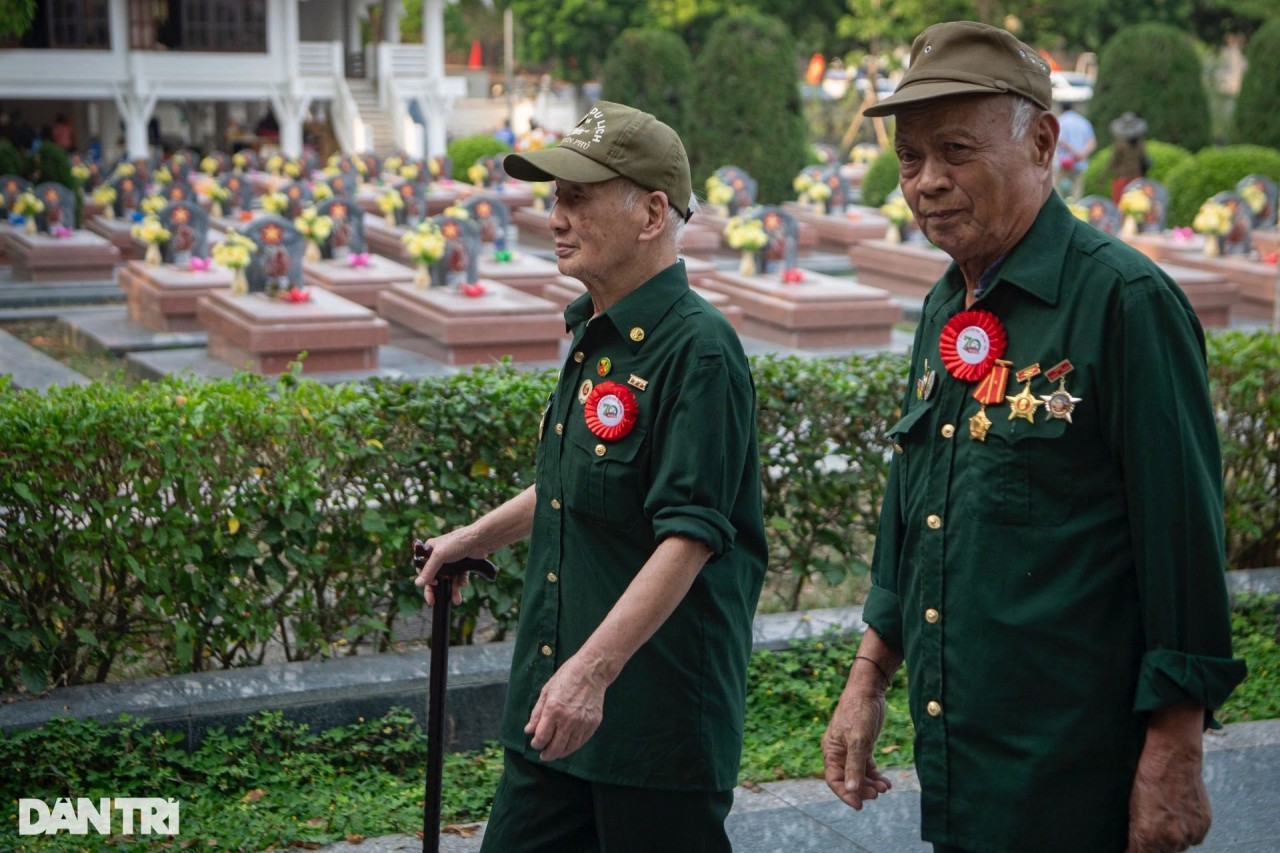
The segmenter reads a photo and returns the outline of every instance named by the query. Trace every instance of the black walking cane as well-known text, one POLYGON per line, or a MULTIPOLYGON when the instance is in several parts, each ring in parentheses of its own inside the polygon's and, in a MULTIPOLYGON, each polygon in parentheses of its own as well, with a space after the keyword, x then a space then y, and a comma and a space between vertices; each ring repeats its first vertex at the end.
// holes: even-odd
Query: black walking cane
MULTIPOLYGON (((489 581, 496 580, 497 567, 486 559, 466 558, 461 560, 444 564, 435 577, 435 600, 432 612, 432 637, 429 684, 427 736, 428 740, 423 833, 423 853, 439 853, 440 828, 444 714, 449 636, 449 612, 451 604, 453 582, 472 572, 489 581)), ((413 567, 420 572, 430 555, 432 549, 419 540, 414 540, 413 567)))

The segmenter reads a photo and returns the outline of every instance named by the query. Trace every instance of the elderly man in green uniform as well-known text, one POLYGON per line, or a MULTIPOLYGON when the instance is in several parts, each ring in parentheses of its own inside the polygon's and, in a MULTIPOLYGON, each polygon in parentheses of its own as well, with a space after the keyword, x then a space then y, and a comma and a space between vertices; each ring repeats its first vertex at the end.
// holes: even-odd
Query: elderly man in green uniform
POLYGON ((1037 52, 1002 30, 971 21, 928 27, 913 44, 910 67, 894 94, 867 112, 894 115, 903 193, 925 235, 955 261, 924 301, 900 421, 889 430, 894 456, 884 500, 861 646, 823 742, 827 782, 855 810, 889 788, 872 758, 889 679, 906 656, 921 789, 922 835, 940 851, 1174 851, 1201 842, 1210 826, 1210 807, 1202 780, 1202 730, 1245 671, 1232 657, 1224 576, 1220 457, 1207 383, 1203 332, 1187 299, 1158 266, 1072 216, 1051 185, 1058 125, 1052 113, 1048 68, 1037 52))
POLYGON ((541 421, 535 485, 472 524, 428 541, 434 552, 417 579, 432 600, 431 581, 441 562, 490 552, 530 534, 530 553, 501 738, 506 760, 482 848, 493 853, 686 850, 729 851, 723 822, 731 806, 740 755, 752 622, 767 560, 761 505, 754 385, 740 341, 724 317, 690 289, 678 249, 678 231, 694 210, 689 165, 678 135, 650 114, 602 101, 554 148, 506 157, 504 169, 519 180, 556 181, 556 199, 549 218, 560 271, 583 281, 588 292, 565 309, 571 347, 541 421))

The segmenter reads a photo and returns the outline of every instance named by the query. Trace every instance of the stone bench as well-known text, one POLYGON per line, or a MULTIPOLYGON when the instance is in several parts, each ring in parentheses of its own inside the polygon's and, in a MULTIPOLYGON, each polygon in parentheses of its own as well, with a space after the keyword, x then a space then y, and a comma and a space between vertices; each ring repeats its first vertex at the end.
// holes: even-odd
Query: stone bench
POLYGON ((942 277, 951 262, 951 258, 940 250, 916 243, 891 243, 881 239, 865 241, 852 246, 847 252, 860 283, 885 290, 915 300, 922 300, 936 281, 942 277))
POLYGON ((113 279, 115 265, 121 260, 120 252, 113 244, 99 235, 76 229, 68 237, 56 237, 40 233, 31 235, 21 231, 4 235, 15 281, 64 282, 108 281, 113 279))
POLYGON ((391 325, 391 342, 397 346, 451 365, 486 363, 508 357, 517 362, 554 362, 559 360, 564 328, 563 313, 552 302, 495 281, 480 279, 486 291, 480 296, 468 296, 450 287, 420 287, 413 285, 394 285, 379 293, 377 310, 391 325))
POLYGON ((301 366, 304 373, 369 370, 378 367, 378 347, 389 342, 389 325, 368 309, 323 289, 313 288, 308 302, 292 303, 257 292, 235 297, 228 292, 216 291, 197 301, 197 320, 208 332, 208 354, 236 369, 243 369, 262 374, 277 374, 286 371, 302 352, 308 353, 301 366))
POLYGON ((719 271, 704 283, 704 288, 726 295, 732 304, 744 312, 743 334, 754 338, 791 347, 806 349, 887 346, 891 341, 893 326, 903 318, 902 307, 884 291, 855 281, 803 270, 803 281, 798 283, 783 282, 780 272, 744 276, 736 271, 719 271))

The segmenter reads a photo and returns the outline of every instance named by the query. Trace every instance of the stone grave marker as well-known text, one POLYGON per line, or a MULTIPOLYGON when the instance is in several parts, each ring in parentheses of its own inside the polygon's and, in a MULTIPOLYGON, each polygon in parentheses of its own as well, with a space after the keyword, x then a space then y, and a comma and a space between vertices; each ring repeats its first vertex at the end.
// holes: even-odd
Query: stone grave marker
POLYGON ((427 216, 427 201, 426 184, 419 182, 410 182, 406 181, 398 185, 396 189, 404 205, 394 211, 396 225, 414 225, 427 216))
POLYGON ((1110 198, 1097 195, 1089 195, 1080 199, 1077 203, 1087 214, 1085 221, 1099 230, 1114 237, 1119 233, 1123 217, 1118 208, 1110 198))
POLYGON ((792 215, 778 206, 764 206, 752 211, 748 218, 759 220, 768 238, 766 245, 756 253, 756 265, 758 273, 763 274, 796 268, 797 246, 797 223, 792 215))
POLYGON ((446 155, 433 155, 426 161, 426 173, 430 180, 452 180, 453 176, 453 167, 452 158, 446 155))
POLYGON ((825 203, 827 212, 843 213, 849 205, 853 203, 851 187, 847 178, 842 174, 837 166, 831 166, 826 169, 822 179, 829 189, 831 194, 825 203))
POLYGON ((249 292, 262 292, 274 297, 279 291, 302 286, 303 278, 302 264, 305 247, 305 239, 289 220, 273 214, 265 214, 256 219, 241 231, 256 244, 257 250, 250 255, 250 262, 245 271, 249 292))
POLYGON ((1278 189, 1276 181, 1266 175, 1250 174, 1237 183, 1236 190, 1247 202, 1252 212, 1255 228, 1265 228, 1277 226, 1277 213, 1278 189))
POLYGON ((243 175, 232 173, 222 175, 219 179, 220 186, 228 192, 228 199, 222 205, 224 217, 237 215, 240 211, 252 209, 253 201, 253 189, 251 183, 243 175))
POLYGON ((468 219, 440 214, 432 218, 445 238, 446 244, 442 257, 430 267, 431 283, 433 287, 457 287, 475 282, 479 279, 478 267, 481 250, 480 230, 476 223, 468 219))
POLYGON ((35 186, 33 192, 44 205, 44 211, 37 215, 37 229, 42 232, 48 232, 57 226, 73 229, 76 227, 75 217, 76 201, 74 193, 64 185, 53 182, 45 182, 35 186))
POLYGON ((7 216, 14 202, 19 195, 30 190, 31 186, 30 182, 24 178, 12 174, 0 175, 0 204, 3 208, 3 212, 7 216))
POLYGON ((297 181, 288 181, 277 190, 288 199, 288 205, 283 215, 290 219, 298 218, 304 209, 312 204, 312 190, 304 184, 297 181))
POLYGON ((198 201, 198 196, 193 187, 185 181, 178 181, 175 177, 175 181, 163 187, 158 194, 170 202, 181 201, 198 201))
POLYGON ((509 221, 509 210, 501 200, 489 194, 485 193, 471 196, 460 205, 469 213, 479 230, 479 238, 482 245, 491 246, 498 251, 504 251, 508 247, 509 221))
POLYGON ((170 238, 161 247, 161 255, 164 262, 183 267, 189 266, 192 257, 205 257, 208 229, 208 214, 197 204, 189 199, 170 202, 158 215, 161 224, 170 232, 170 238))
POLYGON ((140 204, 144 194, 143 182, 135 175, 123 175, 114 177, 109 181, 109 185, 116 191, 116 197, 113 206, 116 218, 127 221, 140 209, 140 204))
POLYGON ((349 197, 336 197, 323 200, 316 205, 317 214, 330 216, 333 224, 330 236, 320 245, 322 258, 337 260, 344 260, 352 253, 361 253, 365 251, 363 228, 364 211, 349 197))
POLYGON ((715 176, 732 190, 733 194, 727 205, 729 216, 742 215, 756 203, 758 183, 739 167, 728 165, 716 170, 715 176))
POLYGON ((1227 233, 1219 237, 1221 255, 1248 255, 1251 248, 1250 236, 1253 226, 1253 212, 1247 201, 1240 193, 1233 191, 1222 191, 1211 197, 1210 201, 1223 205, 1231 212, 1231 224, 1227 233))
POLYGON ((507 174, 501 165, 506 156, 502 154, 483 156, 477 160, 477 164, 485 168, 487 172, 482 184, 486 188, 493 189, 501 186, 507 181, 507 174))
POLYGON ((1165 227, 1168 205, 1168 192, 1162 183, 1149 178, 1138 178, 1125 186, 1124 191, 1138 190, 1147 195, 1150 201, 1149 208, 1145 215, 1137 219, 1139 233, 1162 233, 1165 227))

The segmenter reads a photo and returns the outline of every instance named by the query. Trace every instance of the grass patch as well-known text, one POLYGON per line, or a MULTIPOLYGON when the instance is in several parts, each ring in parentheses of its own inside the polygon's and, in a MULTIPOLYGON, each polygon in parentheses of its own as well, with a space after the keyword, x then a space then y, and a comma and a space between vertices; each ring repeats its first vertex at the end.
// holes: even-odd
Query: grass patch
POLYGON ((89 353, 78 348, 72 340, 65 325, 54 319, 39 319, 0 323, 0 328, 79 373, 93 380, 119 382, 126 381, 124 361, 108 352, 89 353))
MULTIPOLYGON (((278 711, 257 715, 232 732, 212 732, 193 755, 182 748, 178 736, 145 731, 141 721, 126 719, 116 726, 62 719, 34 731, 0 736, 0 766, 11 768, 0 781, 5 827, 13 830, 17 853, 162 849, 262 850, 296 848, 420 830, 422 822, 425 736, 410 712, 396 709, 384 717, 320 732, 286 721, 278 711), (181 801, 181 835, 172 841, 68 835, 17 837, 17 799, 34 798, 50 803, 61 796, 97 798, 107 796, 173 797, 181 801)), ((820 741, 857 647, 857 638, 828 637, 796 644, 791 650, 752 655, 741 780, 755 782, 821 776, 820 741)), ((1240 597, 1233 611, 1234 654, 1247 660, 1250 673, 1218 715, 1224 723, 1280 717, 1280 644, 1277 640, 1277 595, 1240 597)), ((446 822, 465 825, 487 819, 501 767, 501 749, 494 744, 483 750, 446 756, 441 812, 446 822)), ((886 725, 877 746, 877 762, 885 768, 913 763, 913 732, 907 711, 906 676, 901 670, 889 692, 886 725)))

